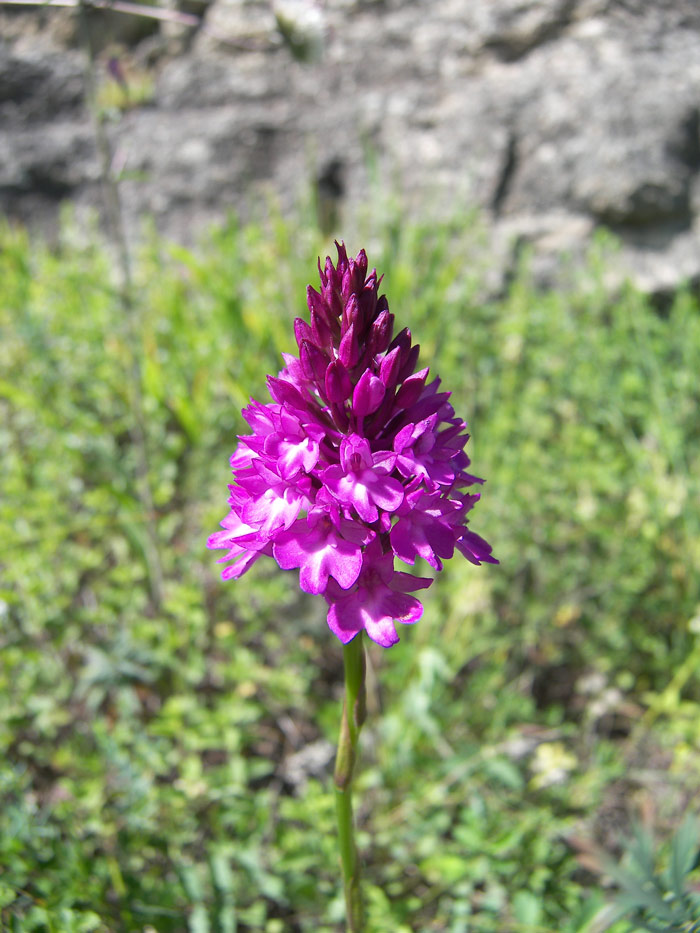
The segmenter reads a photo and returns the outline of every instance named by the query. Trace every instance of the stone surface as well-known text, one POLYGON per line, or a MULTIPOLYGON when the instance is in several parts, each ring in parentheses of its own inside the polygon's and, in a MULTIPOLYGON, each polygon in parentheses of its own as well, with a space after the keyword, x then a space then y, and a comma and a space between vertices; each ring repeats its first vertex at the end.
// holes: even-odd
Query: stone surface
MULTIPOLYGON (((372 0, 214 0, 206 7, 201 27, 183 40, 154 35, 119 52, 124 61, 152 69, 153 97, 114 120, 110 131, 119 162, 128 172, 122 189, 130 225, 148 211, 165 233, 184 240, 234 207, 245 215, 262 190, 275 192, 286 208, 309 182, 316 181, 329 225, 366 200, 371 152, 383 178, 400 187, 411 210, 449 211, 478 205, 491 225, 496 251, 507 265, 517 243, 532 243, 542 275, 548 277, 559 252, 580 253, 597 225, 608 225, 623 239, 622 259, 644 287, 662 292, 684 278, 700 281, 700 4, 693 0, 372 0)), ((82 103, 81 53, 73 47, 75 29, 56 16, 39 31, 27 10, 20 15, 1 14, 0 38, 0 210, 47 229, 64 197, 80 206, 94 203, 100 187, 90 123, 82 103)))

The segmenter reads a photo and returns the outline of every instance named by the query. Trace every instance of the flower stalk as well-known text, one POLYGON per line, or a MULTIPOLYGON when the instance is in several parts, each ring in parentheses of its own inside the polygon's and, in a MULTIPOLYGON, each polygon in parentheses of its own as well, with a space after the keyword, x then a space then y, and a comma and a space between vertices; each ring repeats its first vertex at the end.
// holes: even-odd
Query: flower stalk
POLYGON ((364 926, 363 907, 360 884, 360 866, 355 839, 352 803, 352 779, 357 756, 359 734, 365 718, 365 657, 361 631, 355 638, 343 646, 345 681, 345 693, 334 776, 337 825, 346 909, 347 926, 350 933, 360 933, 364 926))
POLYGON ((85 90, 87 107, 92 117, 104 198, 105 214, 111 240, 117 260, 119 279, 117 294, 121 316, 121 326, 128 357, 127 386, 132 419, 130 433, 135 462, 135 485, 144 523, 143 546, 153 608, 158 612, 163 604, 164 575, 158 535, 156 512, 151 485, 146 422, 143 399, 137 312, 130 254, 118 181, 113 172, 113 155, 105 123, 105 118, 99 105, 97 95, 96 54, 88 17, 88 7, 95 5, 89 0, 77 0, 85 59, 85 90))
POLYGON ((470 472, 470 460, 464 449, 469 437, 466 422, 456 414, 438 376, 428 380, 429 368, 417 369, 420 350, 407 327, 394 336, 394 323, 375 268, 370 273, 364 249, 353 260, 342 243, 336 243, 338 260, 319 263, 320 291, 307 288, 308 321, 298 317, 293 324, 299 355, 283 354, 285 368, 267 380, 271 402, 253 401, 242 412, 252 432, 241 436, 230 461, 234 482, 229 487, 229 511, 207 545, 224 551, 222 579, 239 579, 262 557, 272 557, 282 569, 298 569, 300 589, 326 599, 328 627, 344 646, 345 694, 334 777, 338 834, 348 933, 364 931, 359 859, 354 835, 352 785, 360 732, 365 716, 365 673, 364 635, 386 649, 400 641, 395 624, 414 624, 424 612, 420 600, 412 594, 430 586, 434 580, 396 568, 395 561, 414 566, 421 559, 437 572, 457 550, 473 564, 498 563, 488 543, 468 527, 468 515, 481 495, 473 489, 484 481, 470 472))

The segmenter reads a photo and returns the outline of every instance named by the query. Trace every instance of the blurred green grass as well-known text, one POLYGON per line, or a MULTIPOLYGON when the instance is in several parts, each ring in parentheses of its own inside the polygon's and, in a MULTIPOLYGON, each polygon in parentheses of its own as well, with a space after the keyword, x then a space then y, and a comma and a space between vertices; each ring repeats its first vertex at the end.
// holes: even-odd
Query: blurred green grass
MULTIPOLYGON (((342 914, 328 757, 336 733, 342 660, 319 603, 299 593, 295 576, 259 564, 239 583, 222 585, 205 541, 225 512, 228 462, 248 396, 263 397, 265 378, 293 348, 292 320, 305 312, 304 289, 329 246, 310 225, 285 221, 273 213, 257 223, 226 225, 194 252, 149 236, 136 261, 136 328, 156 526, 165 578, 164 604, 154 606, 132 436, 132 350, 109 255, 94 231, 69 227, 53 249, 7 227, 0 236, 0 924, 12 931, 213 931, 330 931, 340 929, 342 914)), ((596 932, 606 895, 583 838, 614 853, 631 818, 640 811, 664 831, 689 804, 700 775, 700 583, 700 384, 700 307, 688 290, 662 310, 628 285, 611 294, 604 274, 612 243, 601 238, 586 265, 556 291, 537 291, 524 265, 504 296, 486 299, 483 243, 473 217, 418 224, 389 211, 366 239, 394 313, 422 345, 422 358, 453 392, 454 408, 470 422, 473 469, 488 480, 471 524, 493 544, 501 566, 476 568, 454 560, 427 596, 425 616, 391 652, 375 651, 357 801, 372 931, 596 932)))

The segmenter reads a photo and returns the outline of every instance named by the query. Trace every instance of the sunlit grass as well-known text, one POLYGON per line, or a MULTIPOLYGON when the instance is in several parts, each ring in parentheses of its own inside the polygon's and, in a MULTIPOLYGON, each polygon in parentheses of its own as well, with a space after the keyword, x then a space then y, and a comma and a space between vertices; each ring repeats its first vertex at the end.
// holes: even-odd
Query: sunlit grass
MULTIPOLYGON (((320 604, 299 594, 295 576, 258 566, 240 583, 222 585, 205 541, 227 509, 223 494, 242 407, 293 348, 292 319, 305 313, 304 285, 314 281, 316 257, 331 248, 312 228, 271 216, 257 224, 226 226, 195 252, 150 237, 136 260, 137 319, 151 483, 166 583, 163 608, 152 606, 130 430, 129 355, 107 252, 70 236, 55 250, 5 229, 0 246, 0 804, 0 925, 24 931, 332 931, 343 917, 335 850, 329 764, 308 762, 306 782, 295 786, 286 769, 290 756, 335 738, 342 660, 320 604)), ((603 286, 604 254, 559 292, 539 293, 523 269, 504 297, 487 299, 483 244, 473 217, 417 225, 389 213, 365 235, 396 318, 410 326, 426 361, 453 391, 454 408, 469 421, 474 471, 488 479, 472 525, 492 542, 501 566, 476 568, 454 561, 427 596, 425 617, 390 652, 374 651, 358 806, 372 930, 593 933, 592 919, 606 902, 599 878, 578 861, 576 839, 585 836, 611 847, 637 809, 670 828, 700 774, 697 657, 700 470, 700 312, 696 298, 682 291, 665 316, 629 286, 611 297, 603 286), (605 822, 622 797, 616 833, 605 822)))

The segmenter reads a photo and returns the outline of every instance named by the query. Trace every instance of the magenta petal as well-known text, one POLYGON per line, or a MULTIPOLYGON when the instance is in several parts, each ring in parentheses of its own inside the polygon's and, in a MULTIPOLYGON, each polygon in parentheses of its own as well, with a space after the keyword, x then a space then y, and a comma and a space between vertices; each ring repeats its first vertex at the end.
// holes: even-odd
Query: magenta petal
POLYGON ((376 507, 371 502, 369 489, 353 472, 345 474, 340 466, 331 466, 322 474, 322 480, 327 489, 335 496, 340 503, 349 506, 354 506, 358 514, 363 521, 370 523, 376 521, 378 514, 376 507))
POLYGON ((371 523, 377 520, 378 514, 377 509, 370 500, 370 491, 366 485, 353 476, 345 476, 341 484, 343 497, 342 501, 353 505, 362 520, 371 523))
POLYGON ((330 466, 322 473, 321 478, 323 483, 332 493, 337 494, 338 486, 341 480, 345 477, 345 473, 341 466, 335 464, 330 466))
POLYGON ((266 490, 258 499, 253 499, 245 505, 242 511, 242 518, 247 524, 259 526, 259 532, 268 538, 277 529, 282 527, 287 528, 293 523, 299 513, 302 502, 301 498, 288 489, 281 494, 274 488, 266 490))
POLYGON ((448 559, 453 556, 455 544, 455 531, 442 522, 436 521, 427 525, 425 529, 425 535, 429 545, 437 557, 444 559, 448 559))
POLYGON ((444 462, 431 458, 429 463, 426 466, 426 471, 431 480, 440 485, 450 485, 453 481, 455 477, 454 469, 450 466, 449 462, 444 462))
POLYGON ((389 476, 380 475, 370 470, 364 470, 361 475, 361 481, 368 490, 372 500, 379 507, 387 511, 394 511, 403 503, 404 492, 403 485, 397 480, 389 476))
POLYGON ((437 570, 442 569, 441 559, 449 558, 453 555, 455 538, 461 533, 461 529, 457 531, 431 514, 417 508, 397 521, 392 529, 390 538, 393 550, 400 559, 413 564, 416 556, 420 556, 437 570))
POLYGON ((399 453, 401 452, 412 443, 416 436, 416 424, 410 423, 405 425, 398 431, 394 440, 393 449, 399 453))
POLYGON ((302 344, 304 341, 312 343, 314 342, 314 337, 310 326, 301 318, 296 318, 293 327, 296 341, 300 349, 302 344))
POLYGON ((482 538, 473 532, 466 530, 461 538, 456 542, 456 546, 465 557, 471 562, 478 565, 482 562, 497 564, 500 562, 491 555, 492 547, 482 538))
POLYGON ((367 544, 375 538, 375 532, 356 522, 341 518, 335 523, 343 538, 355 544, 367 544))
POLYGON ((357 581, 362 565, 362 550, 360 545, 343 539, 329 521, 323 517, 311 530, 306 520, 298 520, 292 528, 278 536, 273 548, 274 557, 282 569, 300 568, 300 586, 306 593, 321 594, 326 590, 329 576, 333 576, 343 590, 347 590, 357 581))
POLYGON ((242 410, 242 414, 256 435, 264 435, 270 433, 274 430, 274 414, 272 406, 264 405, 251 399, 251 404, 242 410))
POLYGON ((284 479, 290 479, 297 475, 302 469, 308 473, 312 471, 319 458, 319 444, 308 437, 306 438, 280 441, 278 445, 278 465, 280 476, 284 479))
MULTIPOLYGON (((306 552, 300 545, 300 540, 303 540, 303 531, 296 533, 294 527, 285 534, 280 535, 273 545, 273 556, 282 570, 289 570, 299 568, 303 562, 306 556, 306 552)), ((299 520, 299 524, 305 524, 303 520, 299 520)))
POLYGON ((224 530, 215 533, 208 538, 207 547, 213 549, 235 546, 243 539, 248 543, 247 539, 257 534, 256 529, 248 525, 242 521, 233 509, 225 516, 221 523, 224 530))
POLYGON ((326 551, 326 562, 328 569, 328 575, 332 576, 344 590, 350 589, 357 580, 362 566, 362 550, 349 542, 337 537, 326 551))
POLYGON ((300 579, 301 588, 306 592, 320 594, 325 590, 329 576, 333 576, 343 590, 347 590, 357 581, 362 565, 362 556, 361 549, 350 543, 336 537, 316 549, 308 551, 301 566, 300 579))
POLYGON ((343 644, 347 644, 365 627, 361 616, 354 604, 348 605, 348 600, 342 600, 331 605, 327 615, 327 622, 331 630, 343 644))
POLYGON ((396 571, 392 579, 389 584, 392 590, 403 593, 410 592, 430 587, 434 581, 429 577, 418 577, 412 574, 396 571))
POLYGON ((382 607, 382 595, 367 592, 362 586, 358 591, 333 603, 328 614, 328 624, 341 641, 346 643, 359 631, 365 629, 372 640, 384 647, 389 647, 399 641, 390 612, 384 611, 382 607))
POLYGON ((300 568, 300 588, 308 593, 317 595, 322 593, 326 587, 329 575, 329 570, 327 558, 327 548, 322 548, 307 554, 300 568))
POLYGON ((231 534, 228 530, 223 530, 210 535, 207 540, 207 548, 212 549, 217 549, 229 546, 232 539, 231 534))
POLYGON ((418 621, 421 617, 423 613, 423 606, 417 598, 403 593, 387 592, 382 601, 382 608, 386 614, 394 620, 398 621, 404 624, 412 624, 418 621))
POLYGON ((376 643, 385 648, 388 648, 399 642, 399 638, 396 632, 395 625, 392 619, 383 615, 380 619, 368 619, 365 624, 365 628, 369 637, 376 643))
POLYGON ((392 528, 390 534, 391 545, 397 557, 406 563, 414 564, 417 556, 425 557, 421 550, 422 529, 416 528, 408 519, 400 519, 392 528))
POLYGON ((238 579, 263 555, 264 551, 248 551, 233 564, 223 569, 221 576, 223 580, 238 579))
POLYGON ((340 447, 340 460, 342 468, 347 472, 359 470, 372 465, 373 461, 370 445, 368 440, 354 433, 343 440, 340 447))

